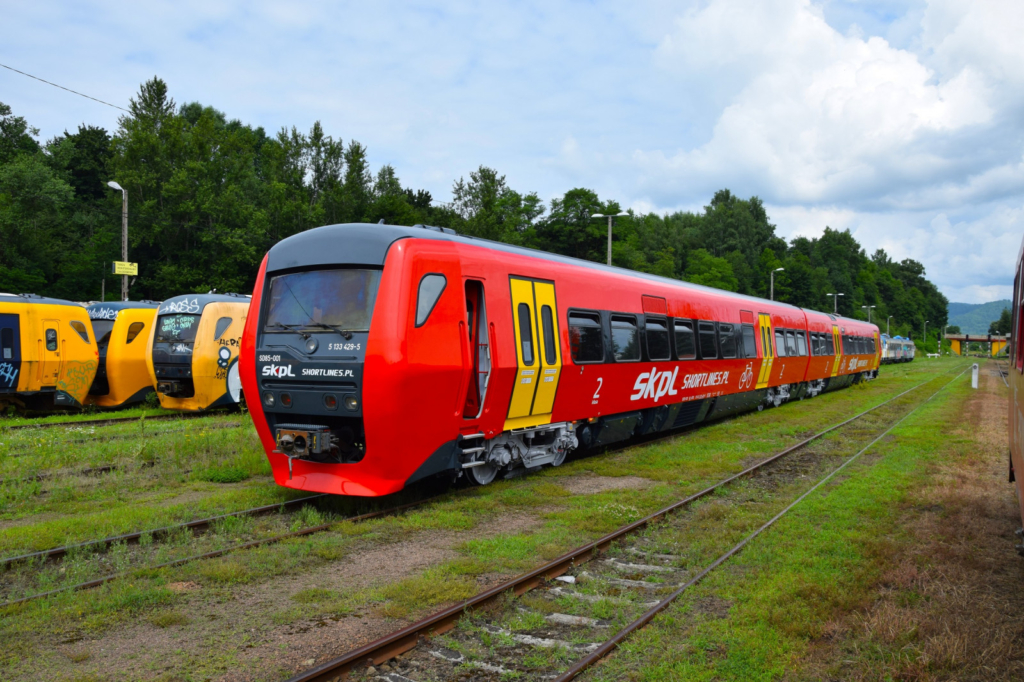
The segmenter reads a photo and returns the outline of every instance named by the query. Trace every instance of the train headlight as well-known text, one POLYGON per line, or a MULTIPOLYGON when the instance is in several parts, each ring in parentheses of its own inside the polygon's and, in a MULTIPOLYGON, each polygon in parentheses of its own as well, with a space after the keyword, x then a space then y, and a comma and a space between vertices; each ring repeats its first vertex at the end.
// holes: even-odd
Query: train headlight
POLYGON ((331 410, 336 410, 338 406, 338 401, 336 396, 332 394, 326 394, 323 398, 323 402, 326 409, 331 410))
POLYGON ((283 393, 280 395, 281 405, 284 407, 288 408, 292 406, 292 398, 289 393, 283 393))
POLYGON ((273 393, 269 392, 265 392, 263 395, 263 401, 266 406, 271 407, 275 406, 275 398, 273 393))
POLYGON ((347 410, 353 411, 357 411, 359 407, 359 401, 355 396, 349 395, 344 398, 344 403, 347 410))

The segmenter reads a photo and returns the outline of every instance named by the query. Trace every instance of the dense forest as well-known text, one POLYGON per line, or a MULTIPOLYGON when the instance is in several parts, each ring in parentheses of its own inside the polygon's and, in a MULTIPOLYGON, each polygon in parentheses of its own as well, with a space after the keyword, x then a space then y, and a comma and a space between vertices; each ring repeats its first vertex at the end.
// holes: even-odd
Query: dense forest
MULTIPOLYGON (((356 221, 410 225, 420 223, 454 228, 459 232, 600 262, 606 259, 606 222, 591 216, 621 212, 619 204, 584 188, 572 189, 546 205, 535 192, 515 191, 498 171, 482 166, 453 182, 451 203, 437 203, 428 191, 404 187, 391 165, 372 170, 366 147, 354 140, 334 139, 317 121, 308 132, 284 128, 272 136, 200 103, 175 104, 162 79, 145 82, 113 133, 86 124, 42 144, 30 123, 0 102, 0 291, 37 293, 75 300, 99 300, 104 277, 109 300, 117 297, 119 280, 109 275, 111 261, 120 259, 121 195, 105 185, 115 179, 129 196, 129 259, 141 265, 131 289, 132 298, 158 299, 202 290, 250 292, 261 257, 277 240, 318 225, 356 221)), ((910 259, 895 262, 881 249, 869 256, 849 232, 826 228, 819 238, 780 239, 759 198, 741 199, 726 189, 716 192, 702 212, 678 212, 664 215, 631 213, 615 222, 613 261, 619 266, 767 298, 771 272, 775 270, 775 299, 830 312, 834 304, 826 293, 841 292, 837 309, 845 315, 866 320, 868 305, 883 331, 890 315, 892 333, 919 337, 926 319, 932 340, 946 322, 947 300, 925 276, 924 266, 910 259)))

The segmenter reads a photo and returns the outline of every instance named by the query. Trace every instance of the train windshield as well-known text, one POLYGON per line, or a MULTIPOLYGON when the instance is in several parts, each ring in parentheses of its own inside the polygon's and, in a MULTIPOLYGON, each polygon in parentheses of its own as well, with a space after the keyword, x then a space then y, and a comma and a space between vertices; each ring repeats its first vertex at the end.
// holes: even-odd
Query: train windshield
POLYGON ((159 316, 156 333, 155 342, 172 343, 194 343, 201 315, 191 314, 169 314, 159 316))
POLYGON ((93 333, 97 341, 97 346, 102 349, 107 347, 115 322, 114 320, 92 320, 93 333))
POLYGON ((271 279, 268 312, 265 327, 265 331, 285 331, 289 329, 320 330, 325 328, 349 331, 368 331, 381 275, 381 270, 357 269, 339 269, 301 272, 278 276, 271 279))

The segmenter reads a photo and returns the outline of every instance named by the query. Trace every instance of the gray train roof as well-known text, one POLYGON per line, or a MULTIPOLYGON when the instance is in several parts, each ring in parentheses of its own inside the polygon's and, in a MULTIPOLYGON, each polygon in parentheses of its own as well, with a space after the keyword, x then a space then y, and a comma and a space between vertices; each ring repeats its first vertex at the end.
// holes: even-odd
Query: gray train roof
POLYGON ((90 304, 86 308, 89 314, 90 319, 95 320, 115 320, 120 311, 130 309, 150 309, 157 308, 161 303, 153 301, 117 301, 115 302, 99 302, 90 304))
MULTIPOLYGON (((732 292, 647 273, 640 272, 480 238, 460 235, 434 227, 415 226, 411 227, 380 224, 352 223, 325 226, 308 230, 284 239, 272 247, 268 253, 267 270, 274 271, 322 265, 355 264, 383 266, 388 250, 394 242, 404 238, 432 239, 480 246, 498 251, 537 258, 549 261, 638 278, 704 293, 729 296, 752 303, 766 303, 798 310, 805 310, 793 305, 732 292)), ((819 313, 835 319, 862 323, 865 321, 843 318, 827 313, 819 313)))
POLYGON ((33 304, 62 305, 78 307, 85 307, 80 304, 75 302, 66 300, 46 297, 33 294, 18 294, 0 293, 0 303, 18 303, 33 304))
POLYGON ((158 314, 201 314, 203 310, 208 304, 218 302, 241 303, 248 304, 252 297, 245 295, 230 293, 226 294, 193 294, 178 296, 167 299, 160 304, 158 314))

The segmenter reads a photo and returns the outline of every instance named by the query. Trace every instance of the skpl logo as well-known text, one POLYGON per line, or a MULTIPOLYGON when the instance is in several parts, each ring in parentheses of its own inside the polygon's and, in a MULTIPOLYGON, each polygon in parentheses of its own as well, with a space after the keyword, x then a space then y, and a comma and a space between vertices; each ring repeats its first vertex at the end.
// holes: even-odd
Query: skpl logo
POLYGON ((675 379, 678 371, 678 367, 670 371, 658 372, 655 366, 651 371, 642 373, 638 377, 634 386, 635 393, 630 396, 630 400, 634 401, 649 398, 653 398, 655 402, 666 395, 675 396, 677 392, 674 387, 675 379))
POLYGON ((294 377, 291 365, 278 365, 272 364, 263 366, 262 375, 266 377, 274 377, 278 378, 289 377, 294 377))

